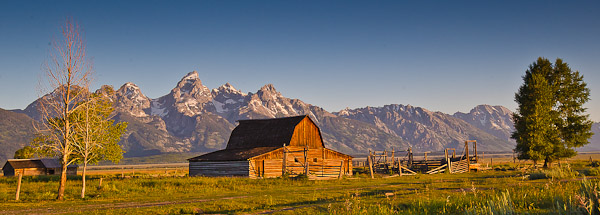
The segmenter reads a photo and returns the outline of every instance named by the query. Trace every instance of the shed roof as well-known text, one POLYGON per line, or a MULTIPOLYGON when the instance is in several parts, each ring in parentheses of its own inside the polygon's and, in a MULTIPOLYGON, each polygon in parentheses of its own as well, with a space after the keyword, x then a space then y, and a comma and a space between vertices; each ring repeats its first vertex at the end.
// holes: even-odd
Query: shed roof
POLYGON ((299 116, 291 117, 268 119, 240 120, 238 125, 232 132, 229 140, 226 149, 242 149, 262 147, 282 147, 284 143, 289 144, 294 132, 295 127, 305 118, 309 116, 306 115, 299 116))
POLYGON ((188 159, 188 161, 239 161, 246 160, 253 157, 275 150, 282 147, 256 147, 258 148, 242 149, 226 149, 213 152, 209 153, 203 155, 188 159))
MULTIPOLYGON (((7 167, 6 166, 10 164, 11 165, 13 169, 34 168, 61 168, 62 166, 59 160, 58 159, 44 158, 42 159, 9 159, 5 165, 4 165, 3 169, 7 167)), ((71 164, 67 168, 79 167, 75 164, 71 164)))
POLYGON ((14 169, 33 168, 45 168, 44 164, 38 159, 9 159, 6 163, 3 168, 4 169, 9 165, 14 169))

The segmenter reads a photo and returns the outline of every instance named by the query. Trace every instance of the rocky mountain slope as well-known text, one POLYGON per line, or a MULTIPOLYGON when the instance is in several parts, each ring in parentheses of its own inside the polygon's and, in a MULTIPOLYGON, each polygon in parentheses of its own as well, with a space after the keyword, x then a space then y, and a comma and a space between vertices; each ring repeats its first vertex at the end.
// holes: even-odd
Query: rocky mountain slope
MULTIPOLYGON (((143 94, 140 88, 133 83, 128 82, 115 91, 112 87, 104 86, 97 91, 107 96, 114 102, 116 120, 129 122, 128 128, 120 143, 126 152, 125 156, 140 156, 151 155, 167 152, 208 152, 224 148, 230 135, 238 120, 247 119, 255 119, 304 115, 310 115, 315 122, 321 127, 326 144, 332 148, 347 153, 362 153, 370 149, 380 149, 396 147, 409 147, 407 142, 370 124, 350 119, 340 118, 319 107, 307 104, 297 99, 286 98, 270 84, 265 85, 255 93, 244 93, 227 83, 211 91, 203 85, 197 72, 192 72, 184 76, 167 95, 154 99, 150 99, 143 94)), ((34 116, 38 116, 30 107, 27 112, 34 116)))
POLYGON ((370 107, 354 109, 352 110, 348 109, 335 113, 340 117, 353 119, 369 123, 375 125, 388 133, 405 139, 413 145, 413 149, 417 151, 441 151, 447 148, 462 148, 462 143, 466 140, 473 139, 479 141, 478 149, 489 151, 510 151, 514 146, 509 142, 492 135, 458 118, 439 112, 433 112, 423 108, 406 105, 393 104, 382 107, 370 107))
POLYGON ((510 141, 508 142, 517 143, 511 138, 511 134, 514 130, 514 126, 512 120, 512 112, 505 107, 501 106, 479 105, 474 108, 468 113, 464 113, 458 112, 452 115, 455 117, 461 119, 474 126, 503 140, 510 141))
MULTIPOLYGON (((269 118, 302 115, 308 115, 320 126, 326 146, 348 154, 364 154, 367 150, 400 149, 411 147, 416 151, 441 151, 445 148, 462 148, 462 141, 469 139, 479 140, 479 150, 492 151, 511 151, 515 142, 509 139, 513 128, 510 119, 510 111, 502 106, 479 105, 468 113, 456 113, 452 115, 430 111, 424 108, 395 104, 382 107, 368 107, 331 113, 317 106, 305 103, 300 100, 285 97, 270 84, 261 87, 258 91, 245 93, 228 83, 212 90, 202 84, 198 73, 194 71, 189 73, 180 80, 168 94, 155 99, 146 97, 140 88, 133 83, 126 83, 116 90, 109 86, 104 86, 97 91, 109 96, 114 103, 116 120, 129 122, 128 128, 120 143, 126 152, 126 157, 151 155, 169 152, 208 152, 224 148, 231 132, 239 120, 269 118)), ((40 116, 35 109, 39 100, 34 102, 21 112, 35 118, 40 116)))
POLYGON ((30 142, 35 136, 34 121, 28 116, 22 113, 14 113, 16 112, 0 109, 0 165, 4 165, 5 161, 13 158, 15 151, 21 148, 30 142))
POLYGON ((590 140, 590 143, 579 149, 577 150, 582 151, 600 151, 600 123, 594 123, 592 126, 592 131, 594 134, 590 140))

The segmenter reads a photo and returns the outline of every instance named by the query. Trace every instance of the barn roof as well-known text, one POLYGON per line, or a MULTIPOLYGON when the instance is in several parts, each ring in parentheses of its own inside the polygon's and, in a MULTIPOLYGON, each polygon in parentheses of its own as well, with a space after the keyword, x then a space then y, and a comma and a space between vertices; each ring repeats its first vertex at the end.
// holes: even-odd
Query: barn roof
POLYGON ((13 166, 11 167, 14 169, 33 168, 45 168, 44 164, 38 159, 9 159, 5 165, 4 165, 3 169, 7 167, 7 165, 13 166))
POLYGON ((239 124, 232 132, 229 140, 226 149, 213 152, 192 158, 187 161, 234 161, 245 160, 283 147, 283 144, 289 145, 296 127, 304 118, 311 118, 306 115, 290 117, 267 119, 239 120, 239 124))
POLYGON ((242 149, 262 147, 282 147, 284 143, 289 144, 294 132, 295 127, 305 118, 309 116, 306 115, 302 115, 300 116, 270 119, 240 120, 238 125, 232 132, 229 140, 226 149, 242 149))
POLYGON ((237 161, 246 160, 253 157, 269 152, 282 147, 256 147, 258 148, 242 149, 226 149, 213 152, 209 153, 203 155, 188 159, 188 161, 237 161))
MULTIPOLYGON (((10 164, 13 168, 13 169, 34 168, 60 168, 62 167, 59 160, 55 159, 45 158, 41 159, 9 159, 5 165, 4 165, 3 169, 7 167, 6 166, 10 164)), ((74 167, 79 167, 75 164, 71 164, 67 167, 69 168, 74 167)))

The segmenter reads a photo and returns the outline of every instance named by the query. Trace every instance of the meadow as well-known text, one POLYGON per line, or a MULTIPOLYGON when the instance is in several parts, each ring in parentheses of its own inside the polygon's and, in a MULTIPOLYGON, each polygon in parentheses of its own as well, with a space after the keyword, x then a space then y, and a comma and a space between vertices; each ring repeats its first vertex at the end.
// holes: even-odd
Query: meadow
POLYGON ((598 180, 595 176, 600 175, 600 170, 587 160, 581 159, 556 166, 549 170, 523 169, 526 164, 496 163, 491 170, 471 173, 400 176, 379 175, 373 180, 360 168, 356 168, 354 176, 337 180, 319 181, 310 181, 303 178, 278 178, 264 179, 188 177, 183 168, 163 168, 121 172, 92 171, 88 178, 86 198, 80 200, 81 176, 69 177, 65 201, 55 201, 58 176, 24 176, 19 201, 14 201, 17 177, 0 177, 0 211, 4 214, 80 214, 289 214, 585 214, 598 212, 598 180), (102 186, 98 185, 102 177, 102 186))

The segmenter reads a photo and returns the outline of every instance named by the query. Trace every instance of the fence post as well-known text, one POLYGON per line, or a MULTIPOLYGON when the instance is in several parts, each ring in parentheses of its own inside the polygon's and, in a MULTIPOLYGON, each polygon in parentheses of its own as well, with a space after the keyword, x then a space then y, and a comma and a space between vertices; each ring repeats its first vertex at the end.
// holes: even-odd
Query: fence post
POLYGON ((284 176, 286 172, 286 167, 287 169, 286 164, 287 158, 286 149, 285 142, 283 145, 283 153, 282 168, 282 176, 284 176))
POLYGON ((22 179, 22 175, 24 175, 20 172, 19 172, 17 185, 16 196, 15 200, 18 201, 19 201, 20 191, 22 179))
POLYGON ((372 179, 374 178, 373 171, 373 165, 372 161, 373 162, 371 158, 371 152, 369 149, 369 154, 367 158, 367 160, 369 167, 370 171, 370 175, 372 179))
POLYGON ((304 165, 306 165, 305 174, 307 177, 309 174, 309 163, 308 162, 304 165))
POLYGON ((102 187, 103 178, 100 178, 98 189, 101 189, 102 187))
POLYGON ((470 162, 469 152, 468 145, 468 141, 465 141, 465 151, 467 163, 467 172, 470 172, 470 164, 471 160, 470 162))
POLYGON ((304 161, 305 171, 305 175, 308 176, 309 170, 307 152, 307 148, 305 145, 304 150, 304 161))
POLYGON ((445 157, 446 161, 448 173, 451 173, 451 166, 450 159, 448 151, 448 149, 445 149, 445 157))
POLYGON ((344 162, 342 159, 341 163, 339 173, 338 179, 341 179, 343 175, 343 168, 344 162))

